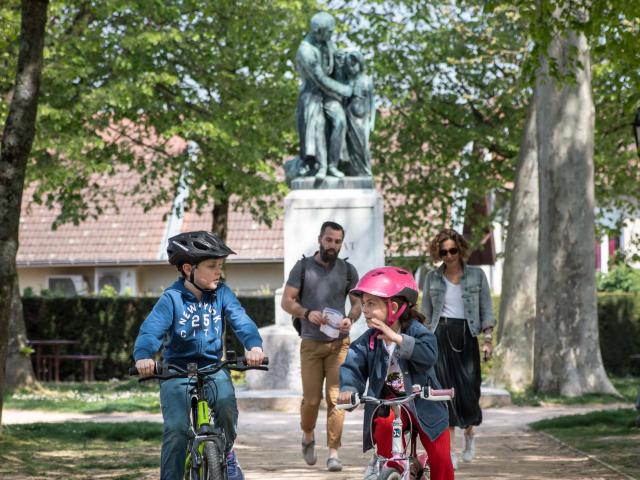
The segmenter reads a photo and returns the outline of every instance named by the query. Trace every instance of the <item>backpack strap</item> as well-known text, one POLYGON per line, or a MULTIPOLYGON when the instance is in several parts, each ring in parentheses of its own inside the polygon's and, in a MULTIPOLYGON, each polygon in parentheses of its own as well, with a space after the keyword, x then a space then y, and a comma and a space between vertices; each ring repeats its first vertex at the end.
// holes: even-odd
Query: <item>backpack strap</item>
POLYGON ((345 258, 344 262, 346 266, 346 272, 347 270, 346 277, 347 281, 346 288, 346 292, 345 292, 347 297, 349 296, 350 286, 353 277, 352 276, 351 265, 345 258))
POLYGON ((303 255, 301 261, 300 286, 298 294, 298 298, 301 302, 304 286, 305 277, 306 269, 306 262, 307 258, 303 255))

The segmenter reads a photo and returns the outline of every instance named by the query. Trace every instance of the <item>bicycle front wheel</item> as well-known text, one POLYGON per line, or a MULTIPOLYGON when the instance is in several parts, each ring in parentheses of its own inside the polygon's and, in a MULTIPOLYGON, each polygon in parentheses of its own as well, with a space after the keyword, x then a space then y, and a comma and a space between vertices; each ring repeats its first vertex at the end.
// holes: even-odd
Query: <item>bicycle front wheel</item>
POLYGON ((224 480, 226 477, 223 467, 224 455, 220 450, 216 442, 210 441, 204 442, 203 457, 203 480, 224 480))
POLYGON ((394 468, 383 468, 378 476, 378 480, 402 480, 403 476, 401 472, 394 468))

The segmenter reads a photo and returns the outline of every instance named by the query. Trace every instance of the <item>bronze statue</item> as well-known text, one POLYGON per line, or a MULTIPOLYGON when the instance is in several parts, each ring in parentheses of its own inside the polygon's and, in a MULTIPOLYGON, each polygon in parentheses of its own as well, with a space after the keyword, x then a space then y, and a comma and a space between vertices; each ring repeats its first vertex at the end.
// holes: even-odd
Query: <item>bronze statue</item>
POLYGON ((364 58, 357 51, 345 52, 337 49, 332 39, 336 20, 328 13, 322 12, 314 15, 310 23, 310 31, 300 44, 296 56, 296 66, 301 78, 301 83, 296 115, 300 144, 300 155, 285 164, 288 179, 314 175, 316 179, 323 180, 327 175, 339 178, 346 176, 371 176, 368 141, 374 118, 373 87, 370 77, 364 74, 364 58))

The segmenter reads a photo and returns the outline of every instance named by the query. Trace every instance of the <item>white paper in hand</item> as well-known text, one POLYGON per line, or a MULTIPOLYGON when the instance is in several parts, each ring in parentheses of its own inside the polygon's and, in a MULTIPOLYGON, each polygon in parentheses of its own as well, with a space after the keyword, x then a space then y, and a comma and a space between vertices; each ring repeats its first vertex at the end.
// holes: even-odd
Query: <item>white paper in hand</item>
POLYGON ((343 315, 338 311, 331 308, 325 307, 322 312, 323 316, 328 320, 327 323, 320 326, 320 331, 326 335, 331 338, 338 338, 339 334, 340 334, 339 329, 343 319, 343 315))

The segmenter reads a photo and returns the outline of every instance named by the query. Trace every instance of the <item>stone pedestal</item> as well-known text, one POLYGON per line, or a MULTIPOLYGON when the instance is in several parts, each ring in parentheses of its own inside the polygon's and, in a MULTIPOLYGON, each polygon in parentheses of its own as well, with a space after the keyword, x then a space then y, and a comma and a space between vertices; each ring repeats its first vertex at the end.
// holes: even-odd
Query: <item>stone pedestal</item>
POLYGON ((299 351, 300 339, 292 324, 291 316, 280 307, 283 289, 279 288, 276 292, 274 300, 276 316, 275 325, 261 328, 260 333, 263 340, 263 348, 269 359, 269 372, 247 370, 246 377, 248 390, 290 390, 295 393, 301 392, 300 361, 299 351))
MULTIPOLYGON (((302 255, 311 256, 318 248, 318 238, 321 226, 324 221, 335 221, 345 228, 345 238, 339 257, 346 258, 354 265, 360 277, 372 268, 384 265, 384 218, 382 196, 374 189, 348 189, 293 190, 285 199, 284 243, 285 261, 284 268, 286 280, 290 271, 302 255)), ((351 335, 352 339, 357 338, 366 328, 365 322, 361 319, 354 324, 351 335)), ((349 308, 349 303, 347 299, 346 312, 349 308)))
MULTIPOLYGON (((311 256, 318 248, 318 238, 322 222, 335 221, 344 227, 346 235, 340 255, 354 265, 360 276, 372 268, 384 265, 384 240, 383 201, 379 193, 373 189, 337 188, 301 189, 291 191, 285 199, 284 236, 284 274, 285 282, 296 261, 304 256, 311 256)), ((291 323, 291 316, 280 308, 282 292, 280 288, 275 296, 276 325, 260 329, 264 344, 264 350, 270 358, 270 372, 247 371, 247 385, 250 390, 272 389, 301 390, 299 350, 300 340, 291 323)), ((367 327, 362 317, 352 328, 351 337, 355 340, 367 327)), ((350 307, 348 298, 345 306, 347 313, 350 307)))

